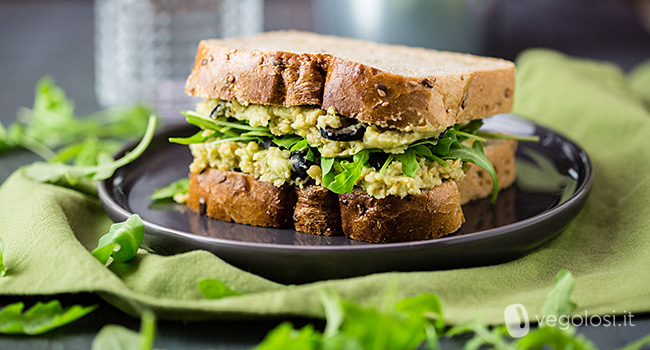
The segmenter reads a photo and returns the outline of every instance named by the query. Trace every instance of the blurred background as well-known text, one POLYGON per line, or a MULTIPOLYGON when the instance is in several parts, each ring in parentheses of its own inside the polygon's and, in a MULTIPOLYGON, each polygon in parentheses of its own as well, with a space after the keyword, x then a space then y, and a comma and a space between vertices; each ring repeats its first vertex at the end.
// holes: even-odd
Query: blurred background
POLYGON ((168 118, 174 118, 178 109, 192 107, 183 96, 182 82, 191 68, 198 38, 245 34, 262 30, 297 29, 368 39, 381 42, 415 45, 515 59, 521 51, 531 47, 548 47, 572 55, 614 62, 626 71, 650 57, 650 0, 296 0, 23 0, 17 1, 0 0, 0 118, 6 124, 13 119, 18 106, 31 106, 35 84, 43 75, 50 75, 77 103, 77 112, 85 115, 107 105, 138 99, 153 101, 168 118))

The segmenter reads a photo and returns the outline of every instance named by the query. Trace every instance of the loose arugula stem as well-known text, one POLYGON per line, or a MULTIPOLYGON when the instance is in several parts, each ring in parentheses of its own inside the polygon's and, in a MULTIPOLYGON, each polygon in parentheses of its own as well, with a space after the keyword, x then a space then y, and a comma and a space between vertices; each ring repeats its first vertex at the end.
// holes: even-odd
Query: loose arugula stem
POLYGON ((466 132, 461 131, 452 129, 450 129, 449 132, 454 134, 476 140, 481 142, 485 142, 487 141, 486 139, 475 134, 471 134, 466 132))
POLYGON ((156 124, 156 116, 150 116, 146 131, 140 143, 131 151, 127 153, 120 159, 91 166, 77 166, 59 163, 50 163, 36 162, 24 167, 23 171, 25 175, 35 181, 42 182, 56 183, 64 178, 71 185, 76 184, 81 178, 88 177, 96 181, 104 180, 111 176, 117 168, 124 166, 139 157, 146 149, 152 140, 156 124))
POLYGON ((482 137, 494 139, 502 139, 522 141, 535 142, 539 142, 540 140, 539 136, 535 135, 528 136, 494 133, 482 131, 478 131, 477 135, 482 137))

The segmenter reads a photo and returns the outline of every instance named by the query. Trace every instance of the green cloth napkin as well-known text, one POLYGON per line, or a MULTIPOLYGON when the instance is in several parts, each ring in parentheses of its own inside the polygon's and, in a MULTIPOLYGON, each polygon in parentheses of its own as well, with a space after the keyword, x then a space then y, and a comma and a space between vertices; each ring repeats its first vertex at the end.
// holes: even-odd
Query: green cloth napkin
POLYGON ((0 237, 4 241, 7 276, 0 278, 0 294, 13 295, 95 292, 125 312, 136 314, 145 308, 152 309, 160 318, 192 320, 215 318, 244 318, 293 315, 322 317, 323 313, 317 293, 320 288, 335 290, 345 298, 368 303, 383 301, 389 288, 397 291, 396 298, 428 292, 440 295, 449 322, 454 324, 470 320, 480 314, 489 323, 503 323, 504 307, 514 303, 524 304, 531 315, 538 312, 557 272, 562 269, 569 269, 577 279, 574 298, 578 305, 577 314, 637 313, 650 311, 650 149, 650 114, 643 99, 648 100, 650 69, 641 67, 630 80, 616 67, 609 64, 568 58, 555 52, 536 50, 527 52, 518 59, 515 113, 562 132, 585 148, 594 162, 595 176, 592 193, 584 208, 564 233, 547 246, 523 258, 501 265, 435 272, 385 273, 350 279, 325 281, 301 286, 281 285, 237 269, 209 253, 201 251, 166 257, 141 252, 134 260, 105 267, 87 252, 96 246, 97 238, 107 231, 110 223, 97 198, 69 189, 31 182, 16 171, 0 188, 0 237), (244 295, 216 300, 204 300, 196 287, 198 280, 209 277, 218 279, 244 295))

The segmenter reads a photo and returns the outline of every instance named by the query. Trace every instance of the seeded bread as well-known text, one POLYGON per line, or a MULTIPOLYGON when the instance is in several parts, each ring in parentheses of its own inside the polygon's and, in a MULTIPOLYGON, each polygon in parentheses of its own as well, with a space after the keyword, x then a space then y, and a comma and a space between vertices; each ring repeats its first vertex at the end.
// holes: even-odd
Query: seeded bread
POLYGON ((189 95, 280 106, 319 105, 324 109, 334 108, 336 112, 368 123, 405 130, 426 130, 442 128, 463 121, 482 118, 509 111, 512 107, 514 86, 514 63, 505 60, 418 48, 382 44, 295 31, 277 31, 248 37, 205 40, 200 42, 194 66, 186 84, 186 91, 189 95))
MULTIPOLYGON (((515 181, 516 176, 515 161, 515 154, 517 146, 517 141, 511 140, 489 139, 484 146, 486 156, 495 169, 499 185, 499 189, 504 189, 510 187, 515 181)), ((492 193, 493 186, 491 178, 487 171, 480 167, 472 164, 464 179, 458 183, 458 187, 460 194, 462 205, 474 200, 489 197, 492 193)))
POLYGON ((296 188, 297 200, 293 216, 294 227, 298 231, 315 234, 330 236, 343 234, 341 226, 341 215, 339 207, 339 200, 338 195, 324 187, 320 186, 307 186, 303 188, 296 188))
POLYGON ((259 226, 281 228, 294 227, 299 231, 315 234, 330 235, 345 233, 348 238, 376 243, 396 242, 436 238, 456 231, 464 221, 460 201, 460 195, 454 181, 445 181, 442 185, 418 195, 413 195, 402 198, 390 196, 380 200, 359 191, 338 195, 318 185, 295 190, 289 186, 276 187, 271 184, 257 180, 251 175, 208 168, 200 174, 190 173, 188 207, 192 210, 215 219, 259 226))
POLYGON ((236 172, 223 171, 209 168, 201 173, 190 173, 190 181, 187 206, 197 212, 222 221, 231 221, 258 226, 281 228, 292 227, 292 215, 296 200, 296 195, 293 188, 288 185, 277 187, 269 183, 256 180, 252 175, 236 172))
POLYGON ((377 243, 384 243, 421 240, 437 238, 455 231, 465 222, 460 203, 460 195, 454 181, 445 181, 442 185, 417 195, 410 195, 403 198, 392 196, 379 199, 362 192, 353 192, 339 195, 341 214, 342 228, 345 235, 349 238, 377 243))

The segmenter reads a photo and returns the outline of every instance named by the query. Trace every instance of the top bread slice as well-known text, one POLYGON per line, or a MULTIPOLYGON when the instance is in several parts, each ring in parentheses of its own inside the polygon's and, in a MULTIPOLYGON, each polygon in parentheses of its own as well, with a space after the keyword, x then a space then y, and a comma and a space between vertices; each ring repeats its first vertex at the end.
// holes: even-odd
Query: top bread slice
POLYGON ((508 111, 512 108, 514 87, 514 63, 505 60, 420 48, 383 44, 296 31, 276 31, 247 37, 205 40, 200 42, 193 69, 186 83, 186 92, 193 96, 281 106, 316 105, 326 110, 333 108, 337 113, 383 127, 420 131, 438 129, 460 122, 483 118, 508 111))

